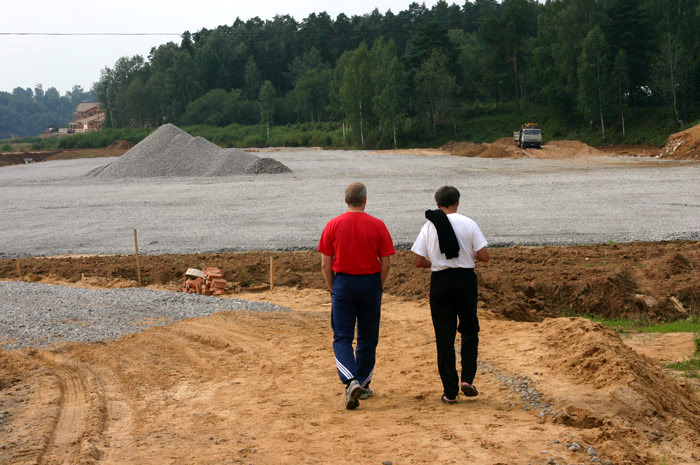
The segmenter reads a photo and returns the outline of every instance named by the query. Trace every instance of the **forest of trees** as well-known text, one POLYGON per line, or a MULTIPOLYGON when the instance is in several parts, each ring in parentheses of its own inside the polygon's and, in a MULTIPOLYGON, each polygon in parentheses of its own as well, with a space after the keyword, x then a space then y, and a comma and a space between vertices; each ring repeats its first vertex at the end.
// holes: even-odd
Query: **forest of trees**
POLYGON ((42 84, 37 84, 34 89, 28 88, 24 89, 19 87, 15 88, 12 93, 0 92, 0 139, 9 138, 16 134, 24 137, 35 136, 53 125, 57 127, 67 127, 78 104, 87 101, 96 101, 96 97, 93 93, 84 91, 81 86, 76 85, 62 97, 54 87, 44 90, 42 84))
POLYGON ((299 21, 287 15, 265 20, 254 18, 182 35, 180 43, 172 42, 153 48, 148 56, 123 57, 103 71, 93 90, 106 111, 107 127, 156 127, 166 122, 182 126, 263 125, 269 139, 270 128, 287 124, 330 122, 341 128, 349 146, 392 146, 436 140, 436 134, 449 134, 455 139, 470 118, 486 114, 519 114, 528 108, 540 108, 601 137, 621 139, 634 124, 629 113, 662 115, 671 126, 681 127, 700 117, 700 11, 697 0, 546 0, 472 0, 460 5, 440 1, 430 8, 415 2, 399 13, 377 11, 351 18, 341 13, 334 19, 325 13, 314 13, 299 21))
POLYGON ((170 43, 154 48, 146 59, 140 56, 124 57, 102 72, 96 91, 107 112, 108 124, 115 126, 156 126, 163 123, 224 126, 232 123, 278 125, 301 122, 335 121, 343 124, 344 132, 357 144, 395 144, 398 137, 429 140, 437 131, 455 129, 459 121, 481 111, 508 108, 517 113, 524 103, 545 106, 565 116, 578 115, 579 121, 606 136, 606 131, 626 132, 625 114, 630 107, 668 108, 668 115, 680 126, 698 115, 700 95, 700 9, 694 0, 550 0, 543 4, 533 0, 477 0, 458 5, 441 1, 429 9, 415 2, 399 13, 373 11, 363 16, 312 14, 299 22, 286 15, 265 21, 255 18, 183 35, 180 44, 170 43))

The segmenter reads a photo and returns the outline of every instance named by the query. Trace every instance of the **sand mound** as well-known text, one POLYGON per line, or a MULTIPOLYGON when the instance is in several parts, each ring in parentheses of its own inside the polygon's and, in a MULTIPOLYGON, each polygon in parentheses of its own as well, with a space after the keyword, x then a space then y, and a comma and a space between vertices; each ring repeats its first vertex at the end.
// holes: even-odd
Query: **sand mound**
POLYGON ((543 338, 553 350, 548 352, 545 362, 554 371, 565 375, 577 384, 591 386, 595 389, 605 390, 606 396, 615 407, 614 417, 632 423, 640 421, 658 423, 683 422, 694 430, 700 430, 700 398, 691 387, 677 382, 645 358, 626 345, 617 334, 598 323, 579 318, 546 319, 540 326, 543 338))
POLYGON ((602 152, 595 148, 589 145, 579 141, 569 140, 560 140, 558 141, 551 141, 546 143, 548 147, 561 150, 563 152, 570 152, 577 155, 596 156, 602 156, 602 152))
POLYGON ((289 168, 276 160, 259 157, 239 149, 224 149, 201 137, 194 137, 171 124, 167 124, 162 126, 111 164, 91 171, 88 175, 111 179, 157 177, 187 177, 192 176, 201 177, 290 172, 289 168))
POLYGON ((669 137, 667 145, 662 150, 657 158, 667 158, 689 160, 700 160, 700 125, 697 125, 684 131, 673 134, 669 137))
POLYGON ((455 141, 451 141, 440 147, 440 149, 448 152, 453 155, 457 156, 461 156, 470 157, 477 156, 487 148, 485 145, 472 142, 463 141, 459 142, 455 141))
POLYGON ((473 142, 450 142, 441 147, 441 149, 450 152, 450 154, 455 155, 459 157, 478 157, 482 152, 488 148, 488 146, 483 144, 476 144, 473 142))
POLYGON ((500 146, 511 147, 515 146, 515 142, 512 138, 504 137, 494 141, 492 145, 496 145, 500 146))
POLYGON ((511 140, 505 149, 506 144, 502 142, 510 139, 502 138, 492 144, 478 144, 471 142, 459 142, 451 141, 441 147, 441 150, 447 151, 451 154, 456 156, 471 157, 498 158, 510 158, 515 156, 515 151, 512 150, 513 144, 511 140))
POLYGON ((512 158, 516 155, 514 150, 508 150, 502 146, 496 145, 492 145, 489 147, 478 156, 488 158, 512 158))

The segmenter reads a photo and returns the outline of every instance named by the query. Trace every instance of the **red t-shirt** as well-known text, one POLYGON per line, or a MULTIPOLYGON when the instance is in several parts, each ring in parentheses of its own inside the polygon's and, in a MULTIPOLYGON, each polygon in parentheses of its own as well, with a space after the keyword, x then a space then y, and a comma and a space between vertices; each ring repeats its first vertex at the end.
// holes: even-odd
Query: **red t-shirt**
POLYGON ((386 226, 381 220, 363 212, 347 212, 329 221, 323 231, 317 250, 325 255, 333 257, 332 268, 333 272, 357 275, 375 274, 381 271, 378 258, 396 254, 392 239, 386 226))

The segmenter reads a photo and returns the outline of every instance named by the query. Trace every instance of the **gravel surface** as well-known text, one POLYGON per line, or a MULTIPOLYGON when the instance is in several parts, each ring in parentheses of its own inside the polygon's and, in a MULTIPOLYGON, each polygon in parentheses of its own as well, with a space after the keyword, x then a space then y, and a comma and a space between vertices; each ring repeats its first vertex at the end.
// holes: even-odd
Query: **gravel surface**
POLYGON ((95 290, 82 289, 62 286, 22 282, 0 282, 0 347, 7 349, 18 349, 24 347, 42 347, 58 342, 93 342, 120 337, 127 334, 139 332, 150 326, 163 325, 186 319, 210 315, 217 312, 236 310, 265 311, 288 311, 289 309, 268 303, 138 288, 95 290))
MULTIPOLYGON (((295 150, 274 152, 274 158, 291 169, 292 173, 201 177, 132 177, 123 180, 85 175, 105 172, 120 159, 99 158, 44 162, 0 168, 0 258, 69 254, 133 254, 133 229, 138 229, 140 254, 189 253, 265 249, 287 250, 315 248, 326 221, 345 211, 344 188, 350 182, 360 180, 368 186, 368 212, 384 220, 398 247, 409 247, 424 222, 424 210, 434 208, 433 193, 440 185, 453 184, 461 190, 460 211, 478 222, 491 246, 517 244, 561 244, 700 239, 700 164, 664 160, 608 157, 566 160, 465 158, 448 156, 426 156, 360 151, 295 150)), ((278 308, 259 303, 138 289, 96 291, 26 283, 0 283, 0 342, 11 341, 5 347, 39 346, 57 341, 95 341, 141 330, 148 326, 233 309, 265 310, 278 308)))
POLYGON ((491 246, 519 244, 570 244, 687 239, 700 239, 700 164, 651 159, 605 157, 567 160, 466 158, 449 156, 424 156, 364 151, 297 150, 271 153, 293 173, 205 177, 169 177, 108 180, 84 175, 117 159, 102 158, 44 162, 0 168, 0 258, 64 254, 133 254, 133 229, 137 229, 141 254, 188 253, 267 249, 286 250, 315 248, 326 221, 346 210, 343 198, 345 185, 358 179, 368 186, 367 212, 385 221, 397 246, 411 245, 424 221, 424 210, 434 207, 433 194, 443 184, 456 185, 462 193, 460 211, 478 222, 491 246))

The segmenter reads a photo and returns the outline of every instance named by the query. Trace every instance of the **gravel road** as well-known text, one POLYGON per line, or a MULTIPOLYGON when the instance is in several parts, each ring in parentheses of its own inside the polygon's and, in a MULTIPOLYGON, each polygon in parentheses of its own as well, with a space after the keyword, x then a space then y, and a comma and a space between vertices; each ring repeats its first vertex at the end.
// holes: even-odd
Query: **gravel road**
MULTIPOLYGON (((440 185, 453 184, 461 190, 460 211, 478 222, 491 246, 516 244, 569 244, 687 239, 700 240, 700 164, 648 159, 603 157, 567 160, 466 158, 349 151, 296 150, 268 154, 290 168, 293 173, 204 178, 150 178, 106 180, 85 175, 115 160, 104 158, 45 162, 0 168, 0 258, 69 254, 133 254, 133 229, 138 229, 140 254, 187 253, 265 249, 289 250, 314 248, 327 220, 345 211, 343 194, 345 185, 358 179, 368 186, 368 212, 384 220, 398 246, 409 246, 424 222, 423 210, 434 208, 433 193, 440 185)), ((280 310, 267 304, 137 289, 96 291, 27 283, 0 283, 0 347, 12 349, 29 346, 42 346, 61 341, 96 341, 113 338, 151 326, 226 310, 280 310)))
POLYGON ((148 254, 213 252, 242 250, 314 248, 326 221, 345 210, 343 195, 345 185, 358 179, 368 185, 368 212, 384 220, 398 246, 410 245, 424 221, 423 211, 434 207, 433 194, 437 187, 452 183, 462 191, 460 211, 478 222, 491 246, 517 244, 565 244, 700 239, 700 164, 631 157, 605 157, 564 160, 522 159, 493 159, 411 155, 362 151, 299 150, 264 153, 287 165, 293 173, 206 178, 152 178, 105 180, 84 176, 90 171, 115 160, 104 158, 44 162, 0 168, 0 258, 66 254, 133 254, 133 229, 138 229, 140 253, 148 254))

